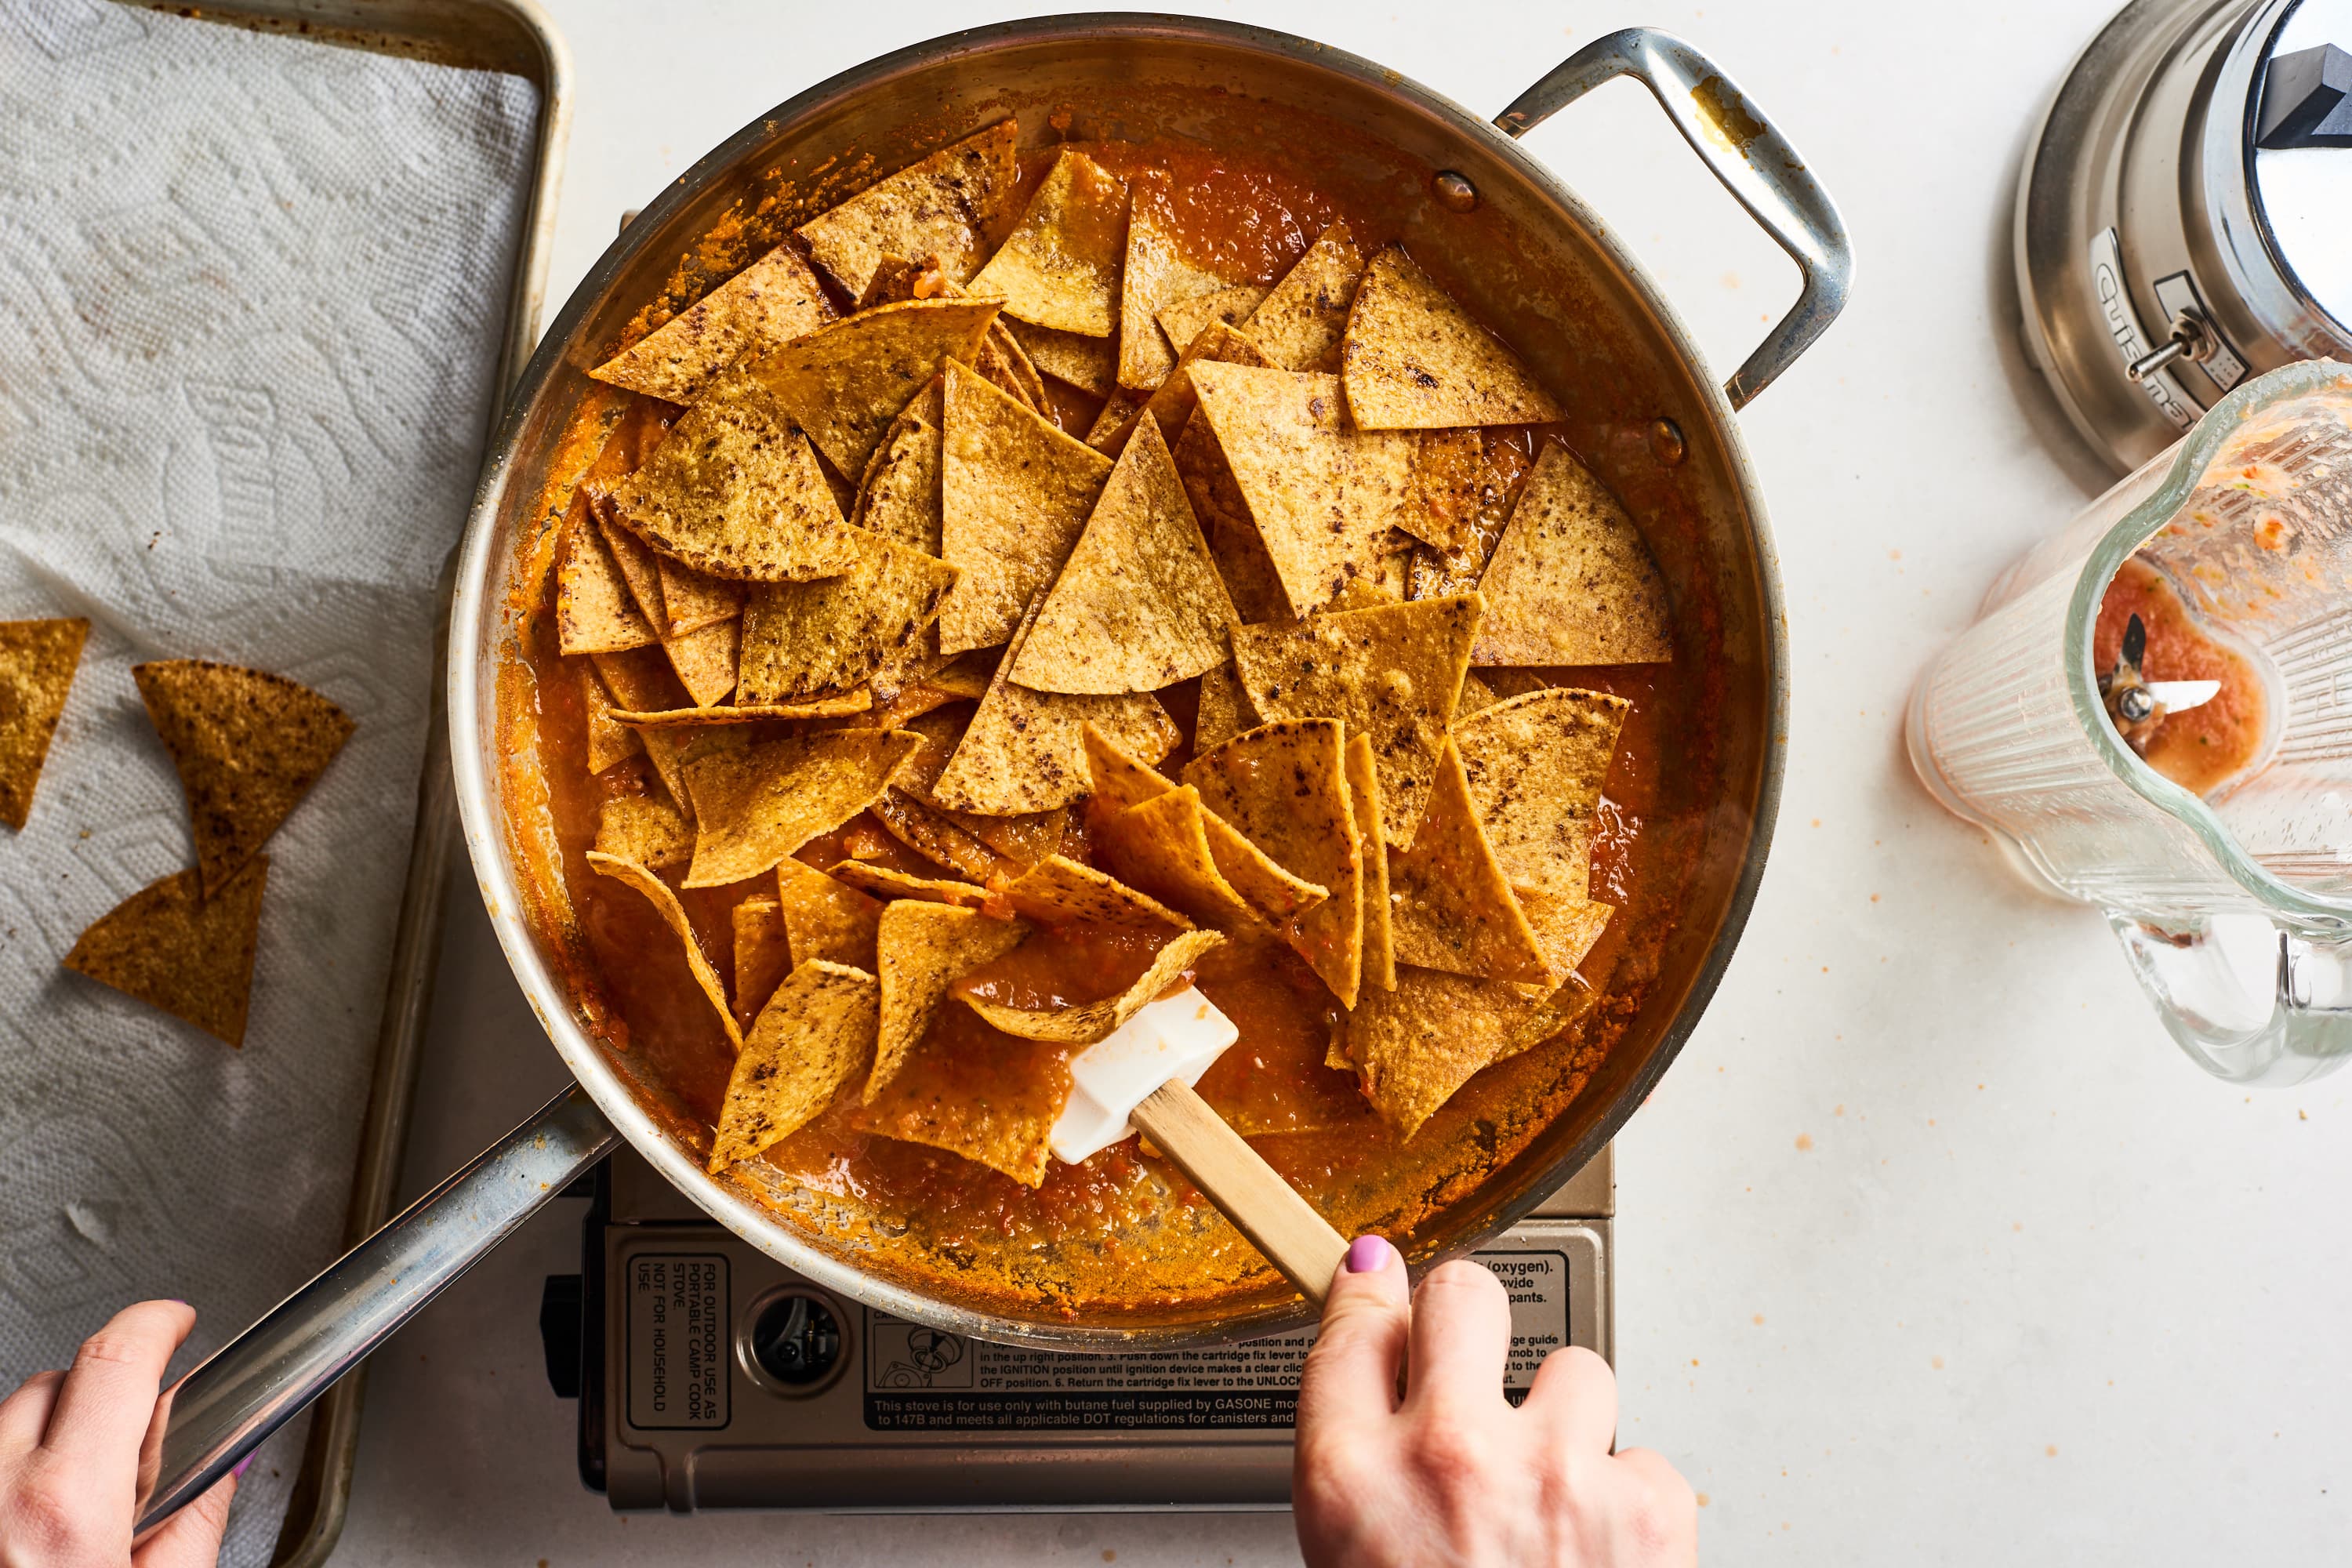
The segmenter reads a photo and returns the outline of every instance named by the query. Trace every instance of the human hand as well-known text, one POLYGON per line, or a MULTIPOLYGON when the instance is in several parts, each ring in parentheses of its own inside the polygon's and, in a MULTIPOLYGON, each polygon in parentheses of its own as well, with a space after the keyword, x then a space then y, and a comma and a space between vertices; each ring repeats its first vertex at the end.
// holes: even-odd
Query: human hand
POLYGON ((176 1514, 134 1552, 131 1541, 138 1503, 153 1483, 169 1398, 159 1398, 162 1373, 194 1322, 194 1310, 178 1301, 150 1300, 124 1309, 80 1346, 70 1371, 38 1373, 0 1403, 0 1563, 13 1568, 210 1568, 216 1559, 236 1479, 226 1478, 176 1514))
POLYGON ((1452 1261, 1431 1272, 1414 1295, 1396 1248, 1369 1236, 1354 1242, 1328 1295, 1320 1338, 1307 1360, 1297 1413, 1293 1506, 1303 1553, 1310 1568, 1444 1564, 1553 1565, 1557 1568, 1671 1568, 1696 1563, 1696 1512, 1692 1489, 1662 1456, 1644 1448, 1612 1453, 1617 1414, 1613 1373, 1601 1358, 1579 1347, 1554 1351, 1542 1364, 1523 1405, 1513 1409, 1502 1393, 1511 1332, 1507 1295, 1492 1272, 1471 1261, 1452 1261), (1408 1363, 1404 1398, 1396 1395, 1401 1357, 1408 1363))

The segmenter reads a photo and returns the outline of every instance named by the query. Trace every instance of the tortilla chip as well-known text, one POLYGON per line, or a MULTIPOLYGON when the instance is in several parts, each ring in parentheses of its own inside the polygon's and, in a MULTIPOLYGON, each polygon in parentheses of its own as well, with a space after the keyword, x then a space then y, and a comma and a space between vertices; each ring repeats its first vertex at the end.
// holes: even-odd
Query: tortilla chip
POLYGON ((1174 463, 1222 577, 1244 624, 1293 620, 1280 579, 1239 487, 1206 419, 1191 418, 1171 449, 1174 463))
POLYGON ((618 520, 608 497, 592 501, 596 529, 628 591, 628 595, 656 641, 667 621, 667 611, 662 596, 659 565, 662 556, 618 520))
POLYGON ((1550 993, 1548 987, 1486 980, 1407 965, 1400 967, 1394 991, 1370 991, 1345 1022, 1348 1058, 1360 1074, 1364 1094, 1402 1139, 1410 1140, 1436 1110, 1477 1071, 1490 1064, 1540 1013, 1550 993))
POLYGON ((869 711, 872 705, 872 693, 863 689, 797 702, 718 706, 646 711, 614 710, 616 721, 639 729, 696 729, 751 723, 847 717, 869 711))
POLYGON ((751 702, 785 701, 850 688, 866 681, 887 661, 918 647, 922 632, 937 619, 946 596, 958 579, 957 570, 920 552, 877 536, 859 534, 855 560, 843 574, 809 583, 761 584, 753 589, 744 613, 740 698, 751 702))
POLYGON ((1398 848, 1410 845, 1448 731, 1483 605, 1476 595, 1313 616, 1297 625, 1236 628, 1234 637, 1236 671, 1255 710, 1270 721, 1329 716, 1346 721, 1349 731, 1370 734, 1378 760, 1386 842, 1398 848))
POLYGON ((1457 728, 1465 717, 1482 711, 1500 700, 1499 697, 1475 670, 1466 670, 1456 700, 1454 721, 1457 728))
POLYGON ((1087 433, 1086 441, 1088 446, 1108 455, 1116 447, 1122 447, 1136 416, 1146 400, 1143 395, 1119 388, 1109 395, 1087 433))
POLYGON ((833 315, 814 272, 793 248, 780 244, 686 310, 588 374, 598 380, 674 403, 690 405, 714 378, 742 356, 818 331, 833 315))
POLYGON ((1202 361, 1189 374, 1200 402, 1200 416, 1213 430, 1280 581, 1290 614, 1304 616, 1324 605, 1353 578, 1370 570, 1408 495, 1416 441, 1414 436, 1355 430, 1348 426, 1337 377, 1202 361))
POLYGON ((1338 372, 1340 367, 1340 350, 1349 314, 1364 271, 1365 261, 1343 222, 1328 226, 1244 321, 1247 332, 1275 363, 1293 371, 1338 372))
POLYGON ((1455 723, 1454 735, 1475 810, 1498 863, 1512 883, 1575 900, 1587 897, 1592 826, 1629 703, 1614 696, 1570 689, 1550 689, 1501 701, 1455 723))
POLYGON ((1473 655, 1477 663, 1505 665, 1594 665, 1668 662, 1674 658, 1671 612, 1665 586, 1631 516, 1600 481, 1563 447, 1549 443, 1541 451, 1479 584, 1489 610, 1473 655))
POLYGON ((848 884, 787 856, 777 867, 780 913, 794 964, 818 959, 869 970, 877 963, 876 931, 886 904, 848 884))
POLYGON ((1112 466, 1106 457, 1070 437, 960 364, 950 364, 947 376, 941 483, 943 560, 963 573, 940 615, 940 650, 952 653, 1003 643, 1013 634, 1033 597, 1054 583, 1093 510, 1112 466))
POLYGON ((850 521, 856 527, 935 557, 940 553, 941 437, 943 423, 943 382, 936 377, 903 409, 868 465, 850 521))
POLYGON ((1182 985, 1185 976, 1205 952, 1225 941, 1222 933, 1212 931, 1187 931, 1176 936, 1157 952, 1144 973, 1120 994, 1098 1001, 1049 1011, 1017 1008, 966 995, 959 998, 993 1027, 1025 1038, 1079 1046, 1093 1045, 1118 1029, 1146 1005, 1182 985))
POLYGON ((1168 175, 1159 171, 1143 171, 1130 179, 1130 204, 1120 285, 1118 381, 1123 386, 1146 393, 1160 385, 1176 363, 1177 354, 1192 339, 1170 341, 1156 320, 1164 307, 1216 292, 1229 286, 1226 279, 1187 259, 1168 211, 1168 175))
POLYGON ((325 697, 280 676, 199 660, 171 660, 136 665, 131 671, 148 713, 181 778, 206 894, 218 890, 259 848, 318 780, 353 731, 354 722, 325 697))
POLYGON ((730 618, 684 636, 666 639, 661 645, 682 685, 698 708, 710 708, 736 689, 740 666, 740 622, 730 618))
POLYGON ((749 1029, 791 967, 789 937, 782 909, 777 900, 755 899, 738 903, 731 912, 734 945, 732 1007, 739 1026, 749 1029))
POLYGON ((1373 258, 1356 293, 1340 353, 1349 409, 1358 426, 1368 430, 1547 423, 1563 419, 1566 414, 1514 352, 1475 321, 1411 259, 1401 246, 1391 242, 1373 258))
POLYGON ((1381 801, 1375 756, 1370 735, 1360 732, 1349 735, 1344 756, 1350 802, 1363 861, 1363 931, 1365 982, 1386 991, 1397 986, 1388 858, 1381 829, 1381 801))
POLYGON ((940 814, 1022 870, 1031 868, 1060 851, 1068 835, 1073 808, 1065 806, 1040 813, 993 816, 941 809, 940 814))
POLYGON ((666 640, 684 637, 740 615, 745 597, 744 584, 700 572, 669 557, 656 554, 655 559, 666 623, 660 629, 666 640))
POLYGON ((920 666, 928 660, 916 660, 908 668, 888 667, 877 672, 872 687, 878 700, 884 688, 893 680, 903 678, 912 682, 902 686, 875 712, 871 723, 878 729, 908 729, 915 720, 962 699, 932 687, 919 676, 920 666))
POLYGON ((1391 856, 1388 871, 1391 891, 1392 940, 1397 959, 1403 963, 1486 978, 1537 984, 1559 979, 1532 931, 1479 824, 1458 753, 1448 742, 1412 847, 1391 856))
POLYGON ((1228 286, 1163 306, 1155 316, 1170 344, 1180 351, 1193 342, 1202 330, 1213 322, 1238 328, 1270 294, 1266 286, 1246 283, 1228 286))
POLYGON ((644 750, 634 731, 614 717, 616 710, 607 689, 593 665, 583 665, 578 671, 582 693, 585 737, 586 769, 592 775, 602 773, 644 750))
POLYGON ((967 652, 956 657, 949 663, 925 678, 924 683, 953 698, 969 699, 976 701, 986 695, 1000 660, 995 649, 981 649, 967 652))
POLYGON ((1233 363, 1273 369, 1271 362, 1244 335, 1222 323, 1211 323, 1192 340, 1169 374, 1129 424, 1099 438, 1090 438, 1089 445, 1115 456, 1121 453, 1145 413, 1152 416, 1168 439, 1180 439, 1196 409, 1198 398, 1189 372, 1199 362, 1233 363))
POLYGON ((1041 184, 1024 216, 1001 247, 969 284, 973 294, 1001 296, 1007 314, 1021 321, 1095 337, 1107 337, 1116 329, 1128 195, 1124 184, 1082 153, 1066 148, 1041 184))
POLYGON ((1050 1163, 1050 1133, 1070 1095, 1069 1047, 1057 1043, 1033 1042, 995 1030, 967 1007, 940 1008, 929 1027, 902 1057, 898 1068, 857 1120, 861 1129, 875 1134, 945 1150, 1034 1187, 1041 1185, 1050 1163))
MULTIPOLYGON (((1196 758, 1183 769, 1183 781, 1197 787, 1206 807, 1294 878, 1328 891, 1329 896, 1279 922, 1277 928, 1346 1007, 1355 1005, 1362 976, 1362 854, 1346 779, 1343 726, 1334 719, 1314 719, 1261 725, 1196 758)), ((1229 870, 1226 879, 1250 896, 1229 870)))
MULTIPOLYGON (((665 656, 656 647, 591 655, 591 662, 616 703, 616 710, 666 717, 673 711, 700 712, 704 710, 678 710, 675 707, 681 690, 665 656)), ((636 732, 658 779, 682 811, 688 807, 682 773, 685 736, 657 728, 642 728, 636 732)))
POLYGON ((1056 854, 1030 868, 1003 890, 1013 910, 1043 924, 1055 925, 1075 921, 1150 928, 1160 926, 1190 931, 1192 921, 1105 873, 1056 854))
POLYGON ((1104 484, 1099 500, 1012 664, 1012 679, 1033 690, 1098 695, 1154 691, 1199 674, 1225 659, 1235 613, 1204 542, 1157 425, 1146 412, 1141 428, 1104 484))
POLYGON ((1213 749, 1246 729, 1255 728, 1264 721, 1252 709, 1228 658, 1202 672, 1192 744, 1195 754, 1213 749))
POLYGON ((1085 695, 1038 692, 1013 683, 1008 675, 1029 632, 1026 622, 1001 663, 945 770, 932 786, 932 799, 950 809, 998 815, 1046 811, 1070 804, 1088 791, 1083 731, 1092 722, 1117 746, 1150 763, 1167 755, 1181 734, 1150 694, 1085 695))
POLYGON ((1601 993, 1573 974, 1569 981, 1551 994, 1527 1020, 1512 1028, 1492 1060, 1496 1063, 1521 1054, 1559 1035, 1593 1009, 1601 993))
POLYGON ((1197 789, 1186 784, 1117 812, 1097 823, 1091 842, 1105 866, 1122 881, 1203 925, 1223 929, 1244 929, 1260 923, 1260 917, 1218 870, 1204 829, 1205 816, 1197 789))
POLYGON ((64 966, 186 1022, 235 1047, 241 1047, 246 1029, 261 903, 269 868, 269 857, 260 854, 206 898, 195 868, 172 874, 133 894, 89 925, 62 961, 64 966))
POLYGON ((1444 428, 1420 431, 1412 465, 1410 494, 1395 518, 1396 525, 1437 550, 1466 549, 1474 543, 1482 487, 1486 475, 1486 433, 1476 428, 1444 428))
POLYGON ((1088 792, 1106 810, 1116 813, 1157 798, 1179 786, 1145 763, 1125 752, 1113 738, 1090 722, 1082 727, 1082 744, 1087 768, 1088 792))
POLYGON ((788 422, 749 366, 740 366, 715 382, 641 468, 614 488, 614 516, 646 542, 700 571, 732 579, 768 581, 803 580, 845 571, 855 557, 853 542, 806 438, 788 422))
POLYGON ((598 852, 661 871, 686 865, 692 856, 692 833, 680 812, 671 802, 649 795, 613 795, 601 802, 593 848, 598 852))
POLYGON ((1612 905, 1515 885, 1513 892, 1553 973, 1565 977, 1572 974, 1597 942, 1615 911, 1612 905))
POLYGON ((730 1045, 740 1053, 746 1044, 719 976, 703 950, 677 893, 646 865, 591 848, 584 858, 591 868, 600 874, 622 882, 645 896, 681 941, 688 968, 717 1013, 730 1045))
MULTIPOLYGON (((1225 821, 1203 806, 1202 826, 1206 847, 1218 875, 1263 921, 1280 924, 1326 899, 1328 889, 1290 874, 1225 821)), ((1091 792, 1112 815, 1156 800, 1178 787, 1146 763, 1123 751, 1113 739, 1090 726, 1084 734, 1091 792)))
POLYGON ((719 1175, 733 1163, 757 1156, 823 1112, 845 1085, 865 1074, 873 1058, 878 1025, 878 984, 873 973, 817 959, 798 963, 775 991, 740 1047, 705 1168, 719 1175))
POLYGON ((1028 936, 1032 928, 1023 921, 994 920, 970 910, 916 900, 898 900, 881 909, 877 941, 880 1023, 875 1061, 862 1097, 867 1104, 891 1081, 930 1025, 955 979, 1010 952, 1028 936))
POLYGON ((887 178, 798 228, 814 258, 853 299, 862 295, 885 256, 937 258, 948 277, 959 283, 968 282, 985 253, 986 240, 1016 186, 1015 121, 1008 118, 887 178))
POLYGON ((689 888, 722 885, 763 874, 810 839, 841 826, 878 799, 919 742, 916 736, 896 731, 846 729, 786 736, 697 760, 685 768, 686 787, 694 805, 698 833, 692 866, 684 885, 689 888))
POLYGON ((986 889, 962 882, 939 879, 923 879, 873 863, 852 860, 836 863, 828 873, 835 879, 885 900, 910 900, 930 901, 974 910, 986 909, 996 898, 986 889))
POLYGON ((1059 331, 1006 318, 1008 329, 1038 371, 1098 396, 1111 397, 1117 386, 1118 345, 1115 339, 1059 331))
POLYGON ((942 297, 886 305, 854 316, 740 367, 740 373, 758 383, 782 418, 804 432, 812 444, 844 476, 863 476, 867 462, 908 402, 953 358, 969 362, 977 352, 1000 303, 994 300, 942 297))
POLYGON ((921 856, 975 882, 986 884, 993 878, 1018 876, 1019 868, 943 814, 900 790, 891 789, 869 808, 892 836, 921 856))
POLYGON ((0 622, 0 820, 20 831, 25 826, 41 772, 76 671, 89 628, 87 618, 0 622))
POLYGON ((1060 421, 1049 401, 1037 369, 1016 340, 1013 338, 1002 315, 990 327, 973 368, 1016 399, 1059 427, 1060 421))
POLYGON ((558 647, 565 656, 643 647, 656 640, 656 628, 643 614, 603 535, 586 491, 576 489, 562 521, 556 552, 558 647))

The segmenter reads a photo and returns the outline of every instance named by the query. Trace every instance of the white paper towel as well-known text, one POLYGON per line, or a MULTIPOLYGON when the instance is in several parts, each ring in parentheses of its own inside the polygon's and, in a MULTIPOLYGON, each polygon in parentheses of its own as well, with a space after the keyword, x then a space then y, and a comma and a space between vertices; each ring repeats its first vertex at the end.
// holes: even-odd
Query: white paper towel
MULTIPOLYGON (((68 1361, 77 1342, 121 1304, 159 1294, 193 1302, 200 1322, 175 1371, 243 1327, 331 1257, 340 1238, 404 874, 432 681, 435 576, 461 526, 487 425, 539 108, 530 83, 86 0, 0 0, 0 619, 82 614, 93 626, 25 830, 0 829, 0 1385, 68 1361), (272 841, 247 1037, 242 1053, 58 966, 81 929, 136 889, 194 860, 183 798, 128 674, 136 660, 202 656, 279 672, 322 691, 358 721, 352 741, 272 841)), ((225 1563, 267 1563, 300 1449, 291 1429, 247 1473, 225 1563)))

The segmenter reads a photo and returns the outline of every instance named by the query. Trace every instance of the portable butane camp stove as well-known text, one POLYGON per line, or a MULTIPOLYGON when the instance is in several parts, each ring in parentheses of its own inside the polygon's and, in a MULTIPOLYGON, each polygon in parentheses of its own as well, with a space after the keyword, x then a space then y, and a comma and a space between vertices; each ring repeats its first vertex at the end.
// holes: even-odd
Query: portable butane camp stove
MULTIPOLYGON (((1226 1510, 1287 1506, 1297 1379, 1311 1334, 1289 1334, 1227 1347, 1124 1355, 1077 1355, 977 1342, 890 1317, 808 1284, 708 1218, 625 1149, 600 1168, 583 1234, 583 1274, 550 1278, 541 1314, 551 1380, 561 1395, 579 1398, 581 1475, 617 1509, 774 1508, 860 1511, 1165 1508, 1226 1510)), ((1548 1352, 1571 1342, 1612 1356, 1612 1160, 1608 1151, 1478 1258, 1501 1276, 1511 1294, 1515 1339, 1506 1384, 1523 1390, 1548 1352)))

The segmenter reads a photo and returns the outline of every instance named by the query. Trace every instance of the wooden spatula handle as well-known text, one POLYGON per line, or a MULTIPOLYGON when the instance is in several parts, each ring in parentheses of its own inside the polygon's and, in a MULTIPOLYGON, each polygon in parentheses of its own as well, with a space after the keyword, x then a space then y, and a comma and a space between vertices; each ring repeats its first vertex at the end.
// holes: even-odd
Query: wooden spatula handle
POLYGON ((1186 1084, 1173 1079, 1137 1105, 1129 1119, 1319 1310, 1349 1243, 1186 1084))

